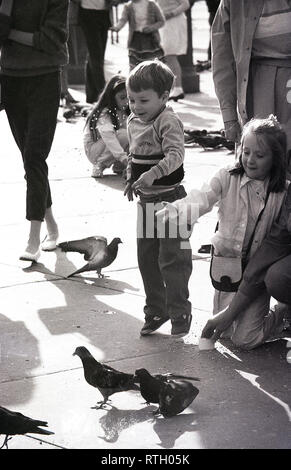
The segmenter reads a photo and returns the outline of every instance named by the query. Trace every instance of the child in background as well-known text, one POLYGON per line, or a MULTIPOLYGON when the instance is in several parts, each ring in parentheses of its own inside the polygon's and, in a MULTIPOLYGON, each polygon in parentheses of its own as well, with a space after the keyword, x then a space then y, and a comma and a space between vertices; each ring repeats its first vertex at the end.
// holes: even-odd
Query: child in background
POLYGON ((160 36, 158 31, 165 23, 165 18, 158 4, 151 0, 133 0, 124 5, 122 15, 118 23, 109 29, 118 32, 128 22, 129 26, 128 45, 127 43, 129 54, 129 65, 131 70, 142 61, 154 59, 155 58, 162 59, 164 55, 164 52, 160 44, 160 36))
MULTIPOLYGON (((218 206, 218 216, 219 226, 212 239, 214 255, 224 258, 239 258, 246 264, 261 244, 263 240, 268 234, 273 223, 278 217, 286 192, 286 172, 287 168, 286 155, 286 135, 282 127, 274 116, 270 115, 267 119, 253 119, 244 126, 242 136, 239 159, 237 164, 232 168, 222 168, 214 176, 208 185, 203 185, 201 190, 193 189, 187 197, 172 204, 165 202, 164 207, 157 215, 165 220, 177 218, 177 215, 183 211, 188 213, 188 222, 192 224, 201 216, 211 211, 215 204, 218 206), (258 215, 264 208, 264 210, 257 224, 258 215), (194 217, 193 205, 195 205, 196 213, 194 217), (249 243, 251 239, 251 245, 248 251, 249 243)), ((236 292, 215 291, 213 313, 217 313, 229 305, 236 292)), ((257 305, 257 310, 261 307, 257 305)))
POLYGON ((171 235, 169 230, 164 234, 160 234, 156 225, 155 211, 161 208, 160 202, 164 200, 172 202, 187 195, 181 183, 184 176, 183 162, 184 158, 184 137, 183 124, 172 108, 166 106, 173 83, 174 76, 169 67, 157 60, 153 61, 145 61, 132 70, 127 81, 127 88, 129 103, 132 113, 128 119, 129 156, 127 171, 127 182, 124 194, 132 201, 134 195, 139 196, 137 224, 137 246, 138 264, 143 281, 146 297, 146 303, 144 308, 145 322, 140 332, 142 336, 152 333, 170 318, 172 325, 171 335, 176 336, 183 336, 189 332, 192 317, 191 312, 191 304, 189 300, 188 282, 192 271, 192 254, 188 237, 177 234, 171 235))
POLYGON ((116 75, 106 85, 97 103, 89 115, 87 119, 84 131, 84 147, 86 156, 93 165, 92 177, 99 178, 103 177, 103 173, 104 169, 113 166, 113 172, 120 174, 126 169, 128 142, 126 126, 127 120, 129 113, 128 101, 126 91, 125 80, 124 76, 116 75))

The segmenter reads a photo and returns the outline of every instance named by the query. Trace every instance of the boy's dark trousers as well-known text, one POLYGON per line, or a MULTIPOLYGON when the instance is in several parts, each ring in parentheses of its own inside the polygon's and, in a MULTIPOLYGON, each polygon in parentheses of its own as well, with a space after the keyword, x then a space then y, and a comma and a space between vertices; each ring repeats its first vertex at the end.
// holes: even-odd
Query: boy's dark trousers
MULTIPOLYGON (((184 238, 180 236, 176 237, 170 238, 167 229, 165 236, 159 237, 156 217, 151 217, 153 214, 152 208, 149 212, 146 207, 150 204, 154 204, 162 201, 173 202, 186 196, 185 190, 183 186, 179 186, 175 190, 159 196, 155 196, 151 199, 146 201, 141 197, 138 207, 137 230, 138 230, 137 245, 138 264, 143 281, 146 298, 146 303, 144 309, 146 319, 157 316, 173 319, 178 319, 184 314, 191 315, 191 304, 188 299, 189 297, 188 282, 192 272, 192 253, 189 241, 189 236, 184 238), (150 236, 146 235, 146 230, 152 234, 150 236), (149 225, 154 224, 153 231, 149 225)), ((160 204, 153 213, 162 208, 160 204)))
POLYGON ((60 96, 60 76, 59 71, 35 76, 16 77, 12 76, 2 76, 2 92, 4 105, 12 133, 22 155, 25 172, 25 178, 27 182, 26 207, 26 219, 43 221, 46 209, 52 205, 50 189, 48 178, 48 169, 46 161, 50 151, 55 132, 60 96))
POLYGON ((86 102, 91 103, 96 102, 105 85, 104 70, 104 59, 106 46, 107 42, 108 30, 110 26, 110 19, 108 10, 95 10, 80 8, 79 19, 86 41, 88 50, 88 55, 86 63, 85 80, 86 102))

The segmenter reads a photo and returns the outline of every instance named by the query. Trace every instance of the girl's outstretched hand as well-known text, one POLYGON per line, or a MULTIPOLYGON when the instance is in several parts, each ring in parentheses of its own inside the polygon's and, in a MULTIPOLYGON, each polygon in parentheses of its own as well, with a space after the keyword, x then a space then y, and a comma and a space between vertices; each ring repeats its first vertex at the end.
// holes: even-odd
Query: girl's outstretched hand
POLYGON ((175 206, 172 204, 168 202, 162 201, 161 204, 163 205, 163 209, 160 210, 156 212, 156 216, 162 223, 166 223, 169 219, 172 220, 177 220, 178 214, 178 212, 175 206))
POLYGON ((204 338, 210 339, 214 342, 219 339, 222 333, 229 327, 230 327, 233 321, 233 316, 231 311, 228 307, 221 312, 215 315, 215 316, 208 320, 202 331, 201 337, 204 338))

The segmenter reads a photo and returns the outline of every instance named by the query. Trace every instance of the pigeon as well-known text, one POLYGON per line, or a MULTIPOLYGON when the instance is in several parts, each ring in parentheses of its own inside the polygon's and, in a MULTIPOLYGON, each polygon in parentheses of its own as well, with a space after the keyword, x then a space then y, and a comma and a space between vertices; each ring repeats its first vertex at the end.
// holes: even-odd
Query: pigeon
MULTIPOLYGON (((163 384, 167 383, 171 383, 175 380, 172 379, 185 379, 197 381, 200 381, 200 379, 196 377, 187 376, 169 373, 163 374, 157 374, 151 375, 145 368, 135 370, 135 376, 140 385, 140 392, 142 396, 145 400, 147 404, 154 403, 159 404, 160 400, 160 394, 163 384)), ((159 414, 160 410, 160 406, 154 413, 155 414, 159 414)))
POLYGON ((67 252, 78 252, 84 255, 84 259, 89 262, 81 268, 70 274, 67 278, 86 271, 92 271, 96 270, 99 278, 103 278, 104 276, 101 272, 102 268, 109 266, 116 258, 118 251, 118 244, 123 242, 118 238, 114 238, 108 246, 107 243, 107 238, 100 236, 94 236, 83 239, 64 242, 58 244, 62 251, 67 252))
POLYGON ((207 131, 206 129, 200 130, 193 129, 195 130, 187 129, 185 129, 184 132, 184 138, 186 143, 190 143, 195 141, 194 140, 196 137, 203 136, 207 135, 207 131))
POLYGON ((76 347, 76 351, 72 354, 79 356, 83 364, 85 380, 92 386, 99 390, 103 397, 103 401, 96 403, 101 405, 97 408, 102 408, 107 402, 109 397, 115 393, 132 390, 139 390, 139 386, 137 385, 134 375, 119 371, 105 364, 98 362, 84 346, 76 347))
POLYGON ((65 109, 63 113, 63 117, 68 121, 72 118, 82 116, 80 117, 85 117, 89 114, 92 109, 92 105, 85 104, 79 103, 75 101, 76 102, 67 103, 68 105, 66 109, 65 109))
POLYGON ((5 445, 8 450, 8 440, 12 439, 9 436, 20 434, 21 435, 28 433, 32 433, 48 435, 54 434, 53 432, 39 428, 39 426, 47 427, 47 422, 33 419, 22 414, 21 413, 12 411, 3 407, 0 407, 0 434, 5 434, 6 436, 4 442, 0 448, 1 450, 5 445))
POLYGON ((165 417, 171 417, 176 415, 180 413, 190 405, 199 393, 199 389, 189 382, 185 380, 171 380, 163 383, 160 388, 159 399, 159 413, 165 417))
POLYGON ((225 147, 232 152, 235 148, 235 143, 226 139, 224 135, 224 130, 214 131, 208 131, 204 129, 202 130, 189 130, 184 130, 184 136, 185 144, 189 146, 191 144, 197 144, 204 148, 204 149, 209 148, 214 148, 225 147))

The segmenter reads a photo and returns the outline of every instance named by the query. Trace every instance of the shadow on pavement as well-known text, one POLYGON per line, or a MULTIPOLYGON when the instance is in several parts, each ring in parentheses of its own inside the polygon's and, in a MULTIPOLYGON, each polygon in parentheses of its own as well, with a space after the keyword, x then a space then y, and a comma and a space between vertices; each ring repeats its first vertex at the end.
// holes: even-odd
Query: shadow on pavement
POLYGON ((0 364, 1 376, 1 383, 3 386, 1 392, 1 405, 9 407, 13 395, 12 401, 14 405, 28 402, 31 398, 33 394, 33 380, 19 380, 24 377, 29 378, 35 368, 39 366, 40 362, 38 342, 25 325, 25 321, 12 321, 2 314, 0 314, 1 348, 0 364), (7 396, 5 392, 5 381, 9 382, 13 380, 15 389, 19 387, 17 393, 11 394, 11 388, 7 390, 7 396))

